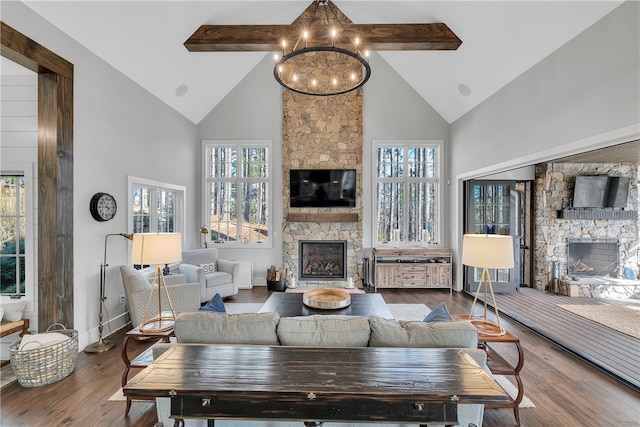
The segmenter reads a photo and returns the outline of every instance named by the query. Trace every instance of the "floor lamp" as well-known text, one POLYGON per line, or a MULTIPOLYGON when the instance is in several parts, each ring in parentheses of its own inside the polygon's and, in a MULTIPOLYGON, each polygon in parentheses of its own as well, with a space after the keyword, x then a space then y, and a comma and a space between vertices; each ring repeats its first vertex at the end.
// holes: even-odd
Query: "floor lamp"
POLYGON ((482 268, 482 274, 469 316, 469 320, 474 323, 480 323, 486 327, 479 328, 479 335, 496 336, 503 336, 506 332, 500 324, 499 314, 488 269, 508 269, 514 267, 514 253, 512 236, 502 235, 472 234, 463 235, 462 262, 466 266, 482 268), (484 291, 484 315, 482 319, 473 319, 473 314, 476 302, 481 291, 484 291), (496 317, 497 323, 487 320, 488 291, 490 292, 496 317))
POLYGON ((99 321, 98 325, 99 339, 96 343, 91 344, 85 347, 84 351, 90 353, 98 353, 106 351, 114 347, 116 343, 104 340, 102 335, 103 331, 103 316, 104 302, 106 299, 105 293, 106 279, 106 268, 108 267, 107 260, 107 241, 109 236, 121 236, 129 240, 132 240, 132 234, 117 233, 115 234, 108 234, 105 236, 104 247, 104 255, 103 262, 100 266, 100 288, 99 321))
POLYGON ((133 235, 132 254, 132 263, 142 265, 156 265, 156 269, 151 290, 142 323, 139 327, 141 332, 159 332, 171 329, 175 321, 175 314, 164 277, 161 265, 180 261, 182 257, 182 250, 181 237, 179 233, 137 233, 133 235), (171 312, 163 313, 162 304, 162 296, 163 292, 171 312), (157 297, 157 307, 152 309, 157 312, 151 314, 154 293, 157 297))

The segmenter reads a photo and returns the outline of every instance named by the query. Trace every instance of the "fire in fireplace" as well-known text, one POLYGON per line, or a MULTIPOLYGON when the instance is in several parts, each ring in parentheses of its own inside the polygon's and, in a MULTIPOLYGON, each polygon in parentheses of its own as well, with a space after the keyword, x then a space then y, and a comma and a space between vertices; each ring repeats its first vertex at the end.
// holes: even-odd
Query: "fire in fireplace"
POLYGON ((299 280, 304 281, 313 281, 317 280, 328 281, 333 281, 346 280, 346 257, 347 253, 346 249, 347 245, 347 241, 307 241, 301 240, 299 243, 299 280))
POLYGON ((567 270, 569 275, 578 276, 608 276, 615 277, 617 273, 619 260, 619 243, 618 239, 612 238, 597 239, 585 238, 569 238, 567 241, 567 270))

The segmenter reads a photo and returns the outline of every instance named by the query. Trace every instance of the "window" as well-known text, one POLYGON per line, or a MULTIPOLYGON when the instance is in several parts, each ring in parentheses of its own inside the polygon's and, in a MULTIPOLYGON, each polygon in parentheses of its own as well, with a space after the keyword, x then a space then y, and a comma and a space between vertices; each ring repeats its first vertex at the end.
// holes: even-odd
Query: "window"
POLYGON ((251 244, 259 244, 270 243, 269 229, 270 221, 269 196, 269 155, 270 141, 245 141, 241 142, 221 141, 204 141, 205 171, 206 182, 205 191, 205 226, 209 231, 208 240, 218 243, 251 244))
POLYGON ((26 253, 25 249, 26 225, 26 195, 25 176, 21 174, 2 174, 0 180, 1 191, 0 198, 0 294, 26 294, 26 253))
POLYGON ((433 243, 438 242, 439 232, 437 214, 439 207, 439 145, 431 143, 410 141, 412 142, 376 143, 374 154, 374 169, 375 207, 376 217, 374 221, 375 231, 374 244, 393 241, 394 230, 398 230, 400 240, 404 242, 422 242, 424 238, 433 243))

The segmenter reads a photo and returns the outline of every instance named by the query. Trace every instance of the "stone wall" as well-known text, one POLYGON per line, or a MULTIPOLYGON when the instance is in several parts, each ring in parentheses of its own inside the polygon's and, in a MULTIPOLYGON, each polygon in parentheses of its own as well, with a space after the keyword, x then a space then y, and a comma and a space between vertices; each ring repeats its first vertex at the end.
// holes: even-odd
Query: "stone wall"
MULTIPOLYGON (((334 96, 313 96, 303 95, 287 90, 283 92, 283 209, 283 266, 289 270, 294 278, 298 279, 298 240, 347 240, 347 277, 356 276, 356 283, 361 273, 362 251, 362 117, 362 88, 345 94, 334 96), (289 208, 289 173, 290 169, 355 169, 357 174, 357 199, 355 208, 289 208), (288 217, 290 213, 318 213, 329 214, 329 220, 325 222, 290 221, 288 217), (346 213, 357 213, 357 222, 340 222, 340 215, 346 213), (335 214, 336 221, 331 220, 331 214, 335 214)), ((323 286, 344 286, 344 282, 325 282, 323 286)), ((305 280, 304 285, 320 284, 305 280)))
POLYGON ((620 243, 620 264, 630 263, 636 265, 639 261, 638 256, 639 232, 640 228, 638 219, 611 220, 607 219, 560 219, 557 211, 570 208, 576 175, 597 175, 626 176, 630 177, 629 196, 625 210, 638 211, 638 166, 633 164, 588 164, 566 163, 545 163, 536 166, 535 189, 535 202, 534 286, 538 289, 545 289, 549 281, 551 265, 554 261, 559 263, 561 276, 567 272, 567 238, 618 238, 620 243))

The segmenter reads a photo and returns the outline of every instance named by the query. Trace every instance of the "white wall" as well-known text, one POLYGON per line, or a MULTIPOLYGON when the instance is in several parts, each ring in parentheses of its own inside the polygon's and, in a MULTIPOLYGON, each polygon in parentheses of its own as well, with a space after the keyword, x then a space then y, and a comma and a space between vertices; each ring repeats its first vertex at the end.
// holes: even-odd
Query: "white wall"
MULTIPOLYGON (((192 192, 201 173, 193 166, 198 164, 200 151, 196 148, 196 126, 60 31, 19 2, 2 2, 2 21, 74 64, 74 328, 78 330, 81 348, 97 339, 99 274, 103 256, 105 234, 127 232, 130 226, 127 222, 127 176, 129 175, 187 186, 187 230, 196 228, 196 195, 192 192), (114 195, 118 203, 118 213, 113 220, 103 223, 94 222, 89 212, 89 202, 93 194, 100 191, 114 195)), ((105 335, 123 325, 127 319, 124 306, 119 304, 119 295, 124 294, 118 266, 128 262, 129 240, 111 238, 109 242, 105 320, 113 320, 104 328, 105 335)), ((191 239, 197 239, 197 231, 191 239)))
MULTIPOLYGON (((273 76, 273 57, 268 53, 241 82, 198 124, 196 148, 201 149, 202 140, 271 140, 273 145, 272 160, 272 185, 271 192, 272 234, 273 246, 263 249, 231 248, 218 244, 221 258, 253 261, 254 284, 266 284, 266 271, 271 265, 282 266, 282 227, 283 223, 282 178, 282 89, 273 76)), ((206 224, 203 203, 198 203, 198 223, 206 224)), ((204 201, 203 189, 199 180, 197 189, 199 198, 204 201)), ((200 161, 196 165, 198 175, 202 177, 202 165, 200 161)), ((191 248, 200 246, 202 242, 197 240, 192 243, 191 248)))
POLYGON ((640 2, 626 2, 451 125, 451 173, 456 181, 452 187, 451 210, 456 216, 451 228, 453 246, 456 250, 461 239, 462 223, 462 180, 539 162, 597 147, 636 139, 640 134, 640 35, 639 30, 640 2))
POLYGON ((372 164, 373 150, 373 141, 384 140, 420 140, 443 141, 441 157, 443 190, 440 217, 444 240, 439 242, 440 246, 447 247, 446 232, 449 226, 449 219, 446 210, 449 195, 447 182, 450 178, 447 168, 449 152, 449 126, 445 120, 379 55, 373 52, 370 56, 372 72, 371 78, 364 87, 363 104, 363 174, 365 178, 363 184, 364 199, 363 204, 363 248, 371 247, 371 238, 374 207, 372 182, 373 178, 372 164))

